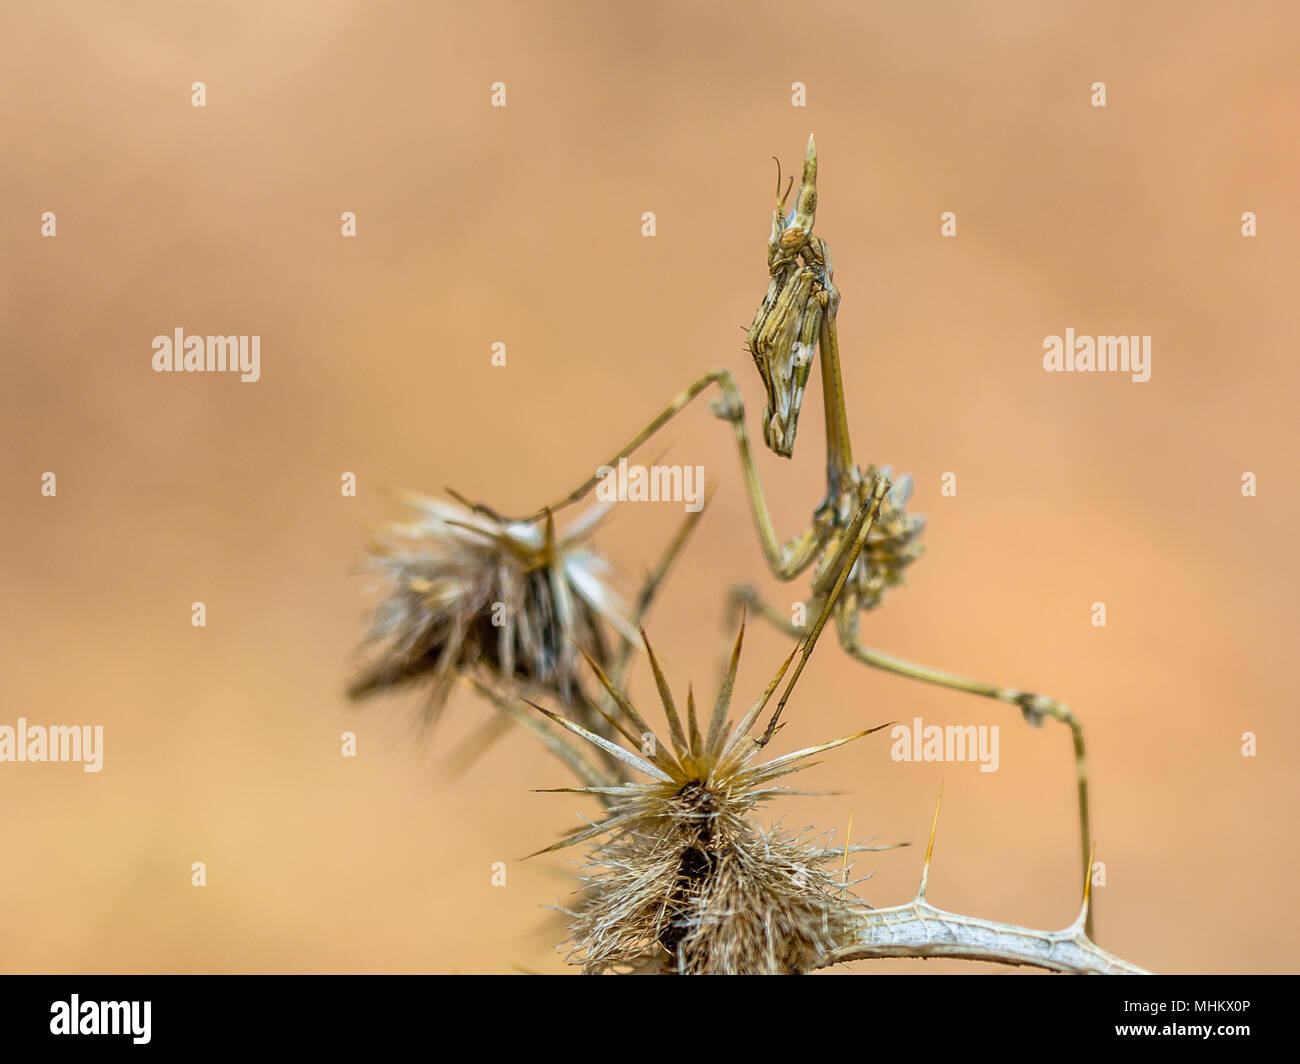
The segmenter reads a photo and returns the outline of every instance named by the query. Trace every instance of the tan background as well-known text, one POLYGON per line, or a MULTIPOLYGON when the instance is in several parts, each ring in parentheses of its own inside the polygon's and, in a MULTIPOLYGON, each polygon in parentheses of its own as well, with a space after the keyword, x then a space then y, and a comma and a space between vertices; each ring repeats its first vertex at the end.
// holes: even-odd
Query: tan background
MULTIPOLYGON (((1296 180, 1297 14, 1291 5, 1043 4, 743 4, 45 3, 12 12, 0 46, 4 537, 0 578, 0 722, 103 723, 106 766, 0 765, 0 969, 7 971, 565 971, 543 908, 568 892, 564 860, 515 861, 573 822, 578 800, 528 790, 565 783, 564 771, 516 733, 455 783, 438 766, 485 711, 458 696, 440 732, 419 738, 413 696, 353 710, 340 696, 363 605, 363 581, 351 574, 367 529, 391 516, 381 485, 454 486, 516 512, 564 492, 691 378, 717 364, 739 373, 755 426, 762 395, 742 337, 761 293, 775 154, 794 166, 812 129, 823 152, 819 228, 834 252, 857 457, 915 472, 929 552, 863 629, 878 647, 1067 698, 1085 718, 1092 754, 1102 944, 1165 972, 1296 969, 1295 608, 1296 180), (1152 381, 1044 374, 1041 342, 1067 328, 1154 336, 1152 381), (174 330, 262 335, 262 381, 152 373, 150 340, 174 330), (940 211, 958 212, 958 239, 939 238, 940 211), (343 730, 358 731, 361 757, 339 757, 343 730), (495 860, 511 861, 506 889, 488 886, 495 860), (339 237, 341 211, 358 212, 358 238, 339 237), (360 498, 339 496, 342 471, 359 474, 360 498), (1238 235, 1243 210, 1258 212, 1260 236, 1238 235), (58 499, 38 495, 43 471, 58 472, 58 499), (488 365, 492 341, 508 343, 508 368, 488 365), (508 83, 508 108, 487 106, 495 80, 508 83), (57 212, 58 238, 39 237, 43 210, 57 212), (1088 105, 1094 80, 1107 82, 1109 107, 1088 105), (193 600, 207 602, 208 628, 189 625, 193 600), (958 474, 958 497, 939 497, 942 472, 958 474), (194 860, 207 861, 209 886, 189 886, 194 860), (1240 756, 1242 732, 1258 733, 1259 757, 1240 756), (794 80, 808 83, 808 108, 790 106, 794 80), (1259 475, 1258 498, 1240 496, 1244 470, 1259 475), (189 105, 194 80, 207 82, 207 109, 189 105), (639 236, 645 210, 658 213, 658 237, 639 236), (1092 601, 1107 603, 1108 627, 1090 626, 1092 601)), ((943 906, 1036 926, 1064 926, 1078 906, 1069 747, 1063 729, 1029 730, 1008 709, 864 670, 828 642, 815 657, 789 715, 786 748, 893 718, 1001 724, 1002 768, 893 764, 883 735, 838 752, 805 780, 846 793, 776 806, 789 822, 923 842, 941 778, 946 786, 931 898, 943 906)), ((703 465, 720 493, 650 626, 677 685, 714 691, 725 586, 763 571, 727 433, 699 407, 667 431, 668 461, 703 465)), ((781 533, 799 529, 821 496, 821 414, 811 396, 794 463, 761 457, 781 533)), ((600 538, 632 582, 676 524, 679 506, 628 507, 600 538)), ((916 848, 865 857, 863 893, 878 905, 909 897, 921 864, 916 848)), ((756 629, 741 674, 742 695, 760 687, 788 644, 756 629)), ((975 965, 879 962, 862 971, 977 970, 975 965)), ((782 604, 805 592, 762 581, 782 604)))

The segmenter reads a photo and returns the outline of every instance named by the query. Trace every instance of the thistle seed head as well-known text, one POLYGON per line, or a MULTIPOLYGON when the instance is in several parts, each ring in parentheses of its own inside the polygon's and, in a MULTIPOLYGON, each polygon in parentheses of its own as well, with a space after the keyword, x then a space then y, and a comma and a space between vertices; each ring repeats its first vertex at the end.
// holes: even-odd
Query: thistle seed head
POLYGON ((360 652, 361 666, 347 693, 354 699, 424 680, 431 686, 427 712, 432 716, 442 706, 455 675, 472 671, 504 686, 526 684, 570 705, 581 698, 576 658, 579 649, 601 664, 611 661, 613 636, 635 639, 622 603, 608 585, 609 564, 587 542, 607 507, 592 510, 559 535, 552 519, 529 523, 503 522, 474 509, 403 491, 398 498, 415 513, 411 521, 393 525, 370 545, 365 569, 378 577, 378 600, 370 612, 360 652))
POLYGON ((732 727, 728 714, 743 637, 743 627, 705 734, 700 731, 693 695, 688 696, 685 723, 680 716, 653 650, 645 644, 669 726, 669 744, 661 743, 640 714, 597 665, 595 671, 616 707, 609 720, 629 746, 607 740, 562 717, 546 713, 555 723, 596 746, 644 778, 606 787, 565 788, 569 792, 596 794, 608 803, 604 818, 539 852, 547 852, 594 839, 584 884, 571 926, 571 954, 586 972, 649 968, 685 974, 770 974, 806 971, 827 952, 862 904, 821 864, 843 853, 778 828, 764 829, 754 817, 755 806, 786 789, 777 780, 810 766, 813 756, 865 735, 867 731, 764 761, 757 760, 764 747, 756 724, 794 657, 792 653, 751 709, 732 727))

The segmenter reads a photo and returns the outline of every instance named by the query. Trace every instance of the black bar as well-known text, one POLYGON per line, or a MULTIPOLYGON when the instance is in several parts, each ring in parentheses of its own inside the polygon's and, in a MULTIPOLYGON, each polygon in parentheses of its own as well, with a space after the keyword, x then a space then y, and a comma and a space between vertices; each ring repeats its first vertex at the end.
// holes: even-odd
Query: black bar
POLYGON ((678 1059, 706 1052, 711 1058, 771 1060, 785 1044, 821 1055, 841 1044, 846 1050, 926 1053, 939 1049, 998 1053, 1016 1046, 1048 1053, 1132 1043, 1133 1047, 1234 1053, 1259 1037, 1291 1042, 1296 976, 1208 976, 1118 978, 1047 976, 839 976, 705 984, 674 978, 574 979, 559 977, 391 976, 10 976, 0 976, 0 1056, 16 1062, 50 1050, 159 1052, 171 1059, 178 1051, 278 1047, 373 1053, 412 1048, 433 1058, 499 1060, 506 1051, 538 1053, 578 1052, 617 1062, 625 1056, 678 1059), (78 1008, 77 1033, 52 1033, 72 1020, 73 994, 78 1008), (126 1033, 84 1033, 116 1022, 126 1033), (1209 1037, 1177 1032, 1193 1026, 1213 1029, 1209 1037))

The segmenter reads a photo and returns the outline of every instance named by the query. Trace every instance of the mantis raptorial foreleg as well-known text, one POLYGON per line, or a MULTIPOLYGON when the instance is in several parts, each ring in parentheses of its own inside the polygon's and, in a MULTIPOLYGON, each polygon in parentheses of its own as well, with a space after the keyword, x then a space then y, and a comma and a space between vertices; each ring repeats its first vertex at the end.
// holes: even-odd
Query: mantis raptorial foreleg
POLYGON ((783 612, 767 601, 753 585, 739 585, 732 588, 728 595, 728 607, 724 629, 731 630, 736 626, 738 618, 742 615, 757 615, 771 625, 792 638, 801 638, 805 630, 805 626, 796 624, 783 612))
MULTIPOLYGON (((715 415, 731 423, 754 519, 766 561, 773 573, 783 580, 794 579, 819 556, 829 531, 816 525, 783 543, 778 540, 755 465, 744 421, 743 399, 732 374, 723 368, 704 374, 680 393, 652 420, 598 469, 615 467, 620 460, 628 457, 710 386, 716 384, 722 396, 713 406, 715 415)), ((597 472, 566 496, 529 514, 516 518, 503 518, 493 514, 499 520, 529 522, 579 501, 596 487, 602 478, 597 472)))

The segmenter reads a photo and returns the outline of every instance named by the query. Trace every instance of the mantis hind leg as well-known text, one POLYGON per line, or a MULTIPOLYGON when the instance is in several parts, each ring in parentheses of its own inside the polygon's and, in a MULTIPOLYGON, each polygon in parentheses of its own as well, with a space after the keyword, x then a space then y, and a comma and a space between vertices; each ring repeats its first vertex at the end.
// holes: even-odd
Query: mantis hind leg
MULTIPOLYGON (((799 639, 805 634, 807 626, 797 624, 781 610, 769 603, 753 585, 743 584, 732 587, 728 593, 726 622, 727 630, 734 630, 738 622, 740 613, 744 611, 760 617, 774 627, 793 638, 799 639)), ((814 616, 819 610, 808 607, 814 616)))
MULTIPOLYGON (((837 627, 841 643, 851 657, 872 667, 913 679, 993 699, 1019 708, 1029 724, 1039 726, 1049 717, 1067 725, 1071 731, 1076 768, 1082 868, 1085 878, 1091 875, 1091 835, 1085 742, 1081 723, 1068 706, 1045 696, 973 680, 956 674, 909 662, 862 645, 856 631, 857 613, 838 612, 837 627)), ((728 620, 731 625, 742 608, 749 611, 793 638, 800 638, 805 632, 805 626, 798 625, 785 613, 771 604, 752 585, 737 585, 728 594, 728 620)), ((1086 926, 1087 935, 1092 936, 1092 910, 1090 906, 1086 926)), ((808 607, 811 614, 817 612, 815 602, 808 607)))
MULTIPOLYGON (((1039 726, 1049 717, 1067 725, 1071 732, 1076 770, 1082 868, 1085 879, 1091 875, 1091 836, 1086 751, 1081 723, 1069 706, 1049 697, 974 680, 952 673, 910 662, 862 645, 856 630, 856 615, 850 618, 842 614, 838 627, 841 643, 850 656, 867 665, 913 679, 993 699, 1019 708, 1028 724, 1039 726)), ((1092 912, 1090 908, 1087 918, 1086 933, 1092 936, 1092 912)))

